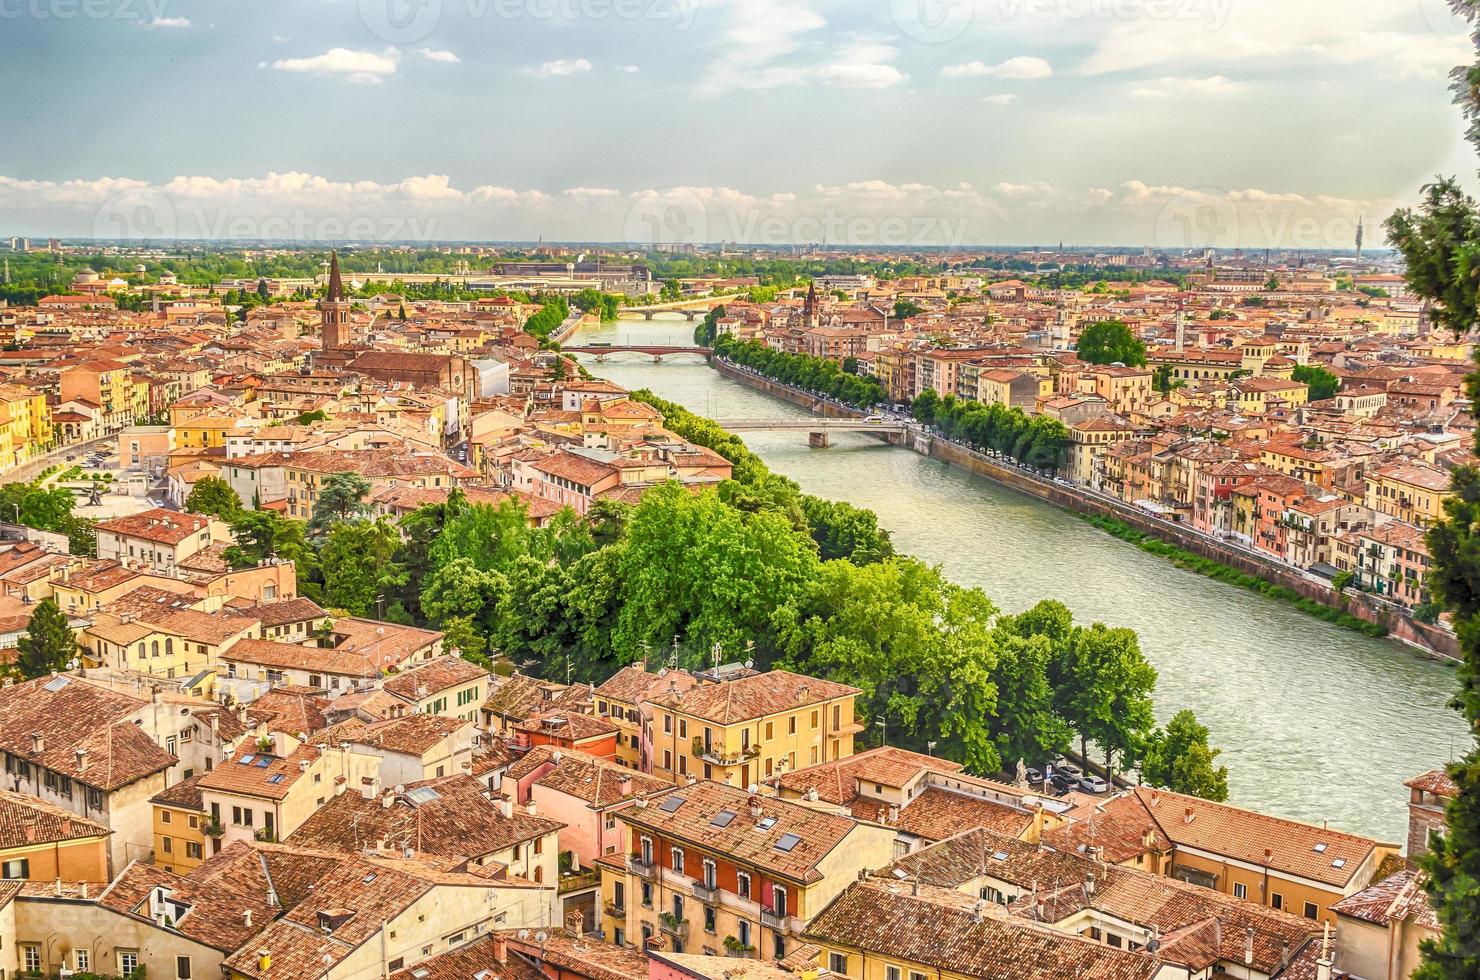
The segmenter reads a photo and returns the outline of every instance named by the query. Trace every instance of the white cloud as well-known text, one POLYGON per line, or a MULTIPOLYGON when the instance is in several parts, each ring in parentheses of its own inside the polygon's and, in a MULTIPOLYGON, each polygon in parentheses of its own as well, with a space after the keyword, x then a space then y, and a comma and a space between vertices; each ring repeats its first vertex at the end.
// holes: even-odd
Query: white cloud
MULTIPOLYGON (((1197 70, 1228 66, 1294 70, 1326 64, 1369 66, 1384 78, 1441 78, 1452 66, 1469 60, 1474 54, 1458 22, 1445 25, 1417 15, 1420 3, 1351 3, 1346 0, 1302 0, 1297 5, 1280 0, 1211 0, 1198 8, 1200 16, 1152 16, 1148 7, 1137 15, 1121 17, 1094 33, 1095 48, 1081 66, 1082 74, 1092 75, 1175 67, 1197 70), (1333 36, 1332 24, 1340 24, 1339 37, 1333 36)), ((1423 5, 1442 6, 1441 0, 1423 0, 1423 5)))
POLYGON ((904 80, 906 76, 890 63, 898 52, 892 45, 873 41, 856 41, 840 51, 835 61, 818 69, 818 75, 827 83, 844 87, 877 89, 890 87, 904 80))
POLYGON ((270 64, 274 69, 292 72, 344 77, 349 81, 366 84, 377 84, 396 72, 401 52, 393 46, 381 52, 359 51, 343 48, 334 48, 320 55, 303 58, 278 59, 270 64))
POLYGON ((1236 81, 1220 75, 1202 78, 1186 78, 1166 77, 1133 89, 1131 95, 1143 98, 1163 98, 1186 94, 1202 97, 1212 97, 1233 94, 1247 89, 1247 84, 1241 81, 1236 81))
POLYGON ((826 25, 825 19, 809 6, 808 0, 731 0, 723 5, 728 13, 726 23, 716 47, 720 53, 704 71, 698 86, 698 94, 711 96, 734 90, 762 90, 801 82, 808 74, 807 66, 781 63, 801 49, 806 38, 826 25))
POLYGON ((995 77, 1014 80, 1035 80, 1049 77, 1054 74, 1050 63, 1044 59, 1036 57, 1021 56, 1009 59, 997 65, 989 65, 981 61, 950 65, 943 68, 941 74, 948 77, 995 77))
POLYGON ((271 39, 275 43, 285 43, 291 40, 291 37, 286 35, 274 34, 271 39))
POLYGON ((533 73, 541 77, 564 77, 591 71, 592 65, 590 61, 584 58, 575 59, 558 59, 545 62, 533 69, 533 73))
POLYGON ((1018 97, 1014 94, 996 94, 983 97, 982 102, 995 106, 1005 106, 1014 102, 1018 97))
POLYGON ((621 192, 615 189, 607 188, 581 187, 567 188, 563 193, 567 196, 578 198, 604 198, 621 196, 621 192))
POLYGON ((443 50, 436 50, 424 47, 418 51, 425 59, 435 62, 453 64, 461 63, 460 57, 451 51, 443 50))
POLYGON ((614 70, 621 73, 634 74, 639 73, 641 70, 638 65, 628 64, 623 64, 621 65, 615 65, 614 70))
POLYGON ((180 17, 156 17, 149 21, 144 22, 143 26, 149 29, 185 28, 191 26, 191 22, 188 18, 180 17))

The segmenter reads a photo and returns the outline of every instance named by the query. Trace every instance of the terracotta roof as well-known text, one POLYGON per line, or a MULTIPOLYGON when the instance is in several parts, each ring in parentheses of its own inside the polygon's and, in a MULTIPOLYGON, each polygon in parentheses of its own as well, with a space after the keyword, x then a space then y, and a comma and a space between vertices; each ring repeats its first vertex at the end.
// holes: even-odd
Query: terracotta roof
POLYGON ((107 792, 171 767, 178 759, 164 750, 132 722, 132 717, 146 707, 148 702, 65 675, 32 679, 0 690, 0 749, 19 758, 107 792))
POLYGON ((516 808, 508 818, 502 814, 499 804, 484 797, 485 787, 470 776, 457 775, 405 785, 403 793, 392 794, 392 806, 384 807, 382 797, 368 800, 352 789, 333 797, 287 838, 287 844, 327 851, 357 853, 385 842, 396 852, 408 846, 416 853, 439 859, 442 867, 455 868, 470 860, 510 848, 516 844, 557 833, 566 824, 516 808))
POLYGON ((78 816, 60 807, 31 796, 0 789, 0 849, 6 849, 108 836, 114 832, 105 826, 78 816))
POLYGON ((581 800, 593 809, 602 809, 643 796, 653 795, 673 788, 671 782, 623 767, 604 762, 576 751, 558 751, 543 747, 535 747, 509 769, 509 774, 518 778, 530 773, 539 772, 533 783, 581 800))
POLYGON ((229 756, 213 769, 201 776, 198 787, 202 790, 274 800, 285 799, 293 787, 321 755, 320 749, 311 745, 300 745, 289 755, 281 756, 268 752, 254 751, 255 745, 249 743, 240 747, 235 755, 229 756))
POLYGON ((442 715, 417 713, 367 724, 356 720, 345 722, 329 729, 318 739, 329 745, 358 744, 394 753, 421 756, 434 748, 463 728, 472 726, 471 722, 442 715))
POLYGON ((413 703, 423 697, 491 676, 487 670, 456 655, 447 654, 400 672, 386 679, 382 686, 387 691, 413 703), (417 694, 423 687, 426 694, 417 694))
POLYGON ((137 919, 154 920, 150 901, 161 889, 169 902, 163 907, 173 920, 171 928, 183 936, 230 954, 267 928, 278 909, 269 902, 267 890, 253 892, 231 888, 228 883, 175 874, 159 867, 135 863, 129 865, 98 899, 102 907, 137 919), (244 911, 251 911, 249 926, 244 911))
POLYGON ((847 685, 780 670, 773 670, 733 680, 700 684, 687 691, 666 692, 654 699, 654 703, 684 714, 718 724, 727 725, 756 719, 790 710, 859 694, 861 690, 847 685))
POLYGON ((1458 787, 1451 777, 1443 770, 1432 770, 1405 781, 1404 785, 1440 796, 1444 798, 1452 798, 1458 795, 1458 787))
POLYGON ((196 811, 204 812, 203 798, 199 786, 200 778, 205 774, 201 773, 192 776, 175 784, 150 798, 152 803, 196 811))
POLYGON ((544 975, 535 965, 517 956, 506 956, 504 962, 499 960, 497 954, 501 944, 495 935, 487 935, 464 946, 419 961, 413 966, 389 974, 389 980, 471 980, 475 977, 485 980, 544 980, 544 975))
POLYGON ((553 710, 539 712, 517 722, 514 727, 522 731, 581 741, 611 735, 618 731, 617 726, 604 718, 568 710, 553 710))
POLYGON ((1441 928, 1438 918, 1428 900, 1424 873, 1414 870, 1403 870, 1332 905, 1331 909, 1338 914, 1385 927, 1395 920, 1402 922, 1412 921, 1423 928, 1436 932, 1441 928))
POLYGON ((751 797, 745 790, 712 781, 701 781, 646 800, 623 812, 623 819, 630 825, 725 855, 737 864, 757 867, 768 873, 805 883, 822 879, 818 865, 858 824, 848 817, 773 798, 751 797), (723 811, 733 815, 721 826, 716 825, 716 817, 723 811), (752 814, 752 801, 758 804, 759 816, 752 814), (784 851, 778 844, 792 845, 784 851))
POLYGON ((209 528, 210 519, 200 515, 171 511, 157 508, 136 514, 100 522, 95 525, 95 530, 171 545, 176 545, 193 535, 209 528))
POLYGON ((850 804, 858 795, 857 786, 859 782, 896 787, 902 787, 928 769, 947 772, 960 771, 961 765, 947 759, 929 756, 890 746, 880 746, 837 760, 786 773, 779 778, 782 789, 800 794, 815 789, 820 800, 837 804, 850 804))

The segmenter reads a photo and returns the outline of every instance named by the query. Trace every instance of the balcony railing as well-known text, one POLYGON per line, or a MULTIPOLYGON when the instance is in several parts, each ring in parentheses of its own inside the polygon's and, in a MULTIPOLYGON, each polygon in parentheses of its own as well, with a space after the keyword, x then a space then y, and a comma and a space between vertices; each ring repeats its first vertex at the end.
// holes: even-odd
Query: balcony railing
POLYGON ((604 905, 605 914, 612 917, 620 919, 624 919, 626 915, 626 911, 625 906, 612 901, 607 901, 604 905))
POLYGON ((629 872, 643 878, 652 878, 655 873, 655 867, 651 860, 645 861, 639 856, 629 855, 627 865, 629 872))
POLYGON ((688 919, 676 919, 671 913, 660 913, 659 920, 659 927, 660 931, 681 941, 687 938, 689 923, 688 919))
POLYGON ((694 881, 692 885, 692 895, 699 901, 706 904, 715 904, 719 899, 719 890, 717 885, 708 885, 700 881, 694 881))
POLYGON ((762 925, 777 931, 786 932, 791 928, 792 919, 786 914, 778 913, 773 910, 763 908, 760 913, 760 920, 762 925))

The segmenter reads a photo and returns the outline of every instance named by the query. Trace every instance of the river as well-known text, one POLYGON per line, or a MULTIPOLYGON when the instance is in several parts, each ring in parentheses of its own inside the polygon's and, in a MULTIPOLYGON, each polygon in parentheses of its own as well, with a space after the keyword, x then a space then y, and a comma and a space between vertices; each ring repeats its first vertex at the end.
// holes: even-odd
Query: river
MULTIPOLYGON (((1229 770, 1230 803, 1400 842, 1406 840, 1406 792, 1402 780, 1443 763, 1465 748, 1466 728, 1445 703, 1456 688, 1455 670, 1392 641, 1372 639, 1322 622, 1285 605, 1178 568, 1029 496, 862 434, 833 434, 831 449, 809 449, 804 432, 745 433, 745 442, 775 470, 795 480, 809 493, 870 508, 891 533, 897 550, 940 565, 957 582, 982 588, 1005 612, 1019 611, 1046 597, 1066 602, 1078 621, 1132 627, 1159 674, 1156 701, 1159 721, 1188 706, 1209 729, 1229 770)), ((655 363, 644 355, 620 354, 603 363, 581 358, 594 373, 633 389, 645 387, 708 417, 801 417, 805 411, 728 379, 688 356, 655 363)), ((582 331, 582 342, 691 343, 694 324, 673 313, 652 320, 628 319, 582 331)))

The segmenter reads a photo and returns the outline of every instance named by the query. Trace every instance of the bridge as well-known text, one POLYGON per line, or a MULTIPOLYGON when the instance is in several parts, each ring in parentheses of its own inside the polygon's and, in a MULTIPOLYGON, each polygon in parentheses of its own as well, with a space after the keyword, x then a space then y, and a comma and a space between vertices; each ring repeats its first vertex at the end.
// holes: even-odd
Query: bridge
POLYGON ((593 354, 598 362, 604 362, 610 355, 622 353, 632 353, 651 356, 655 362, 660 361, 666 356, 690 354, 708 358, 713 352, 711 348, 701 346, 665 345, 592 344, 574 346, 561 346, 562 353, 593 354))
POLYGON ((717 420, 717 424, 729 432, 736 433, 755 431, 796 431, 808 433, 809 445, 815 448, 826 448, 830 443, 830 435, 835 432, 863 432, 881 436, 891 443, 898 443, 902 441, 907 430, 905 423, 891 420, 870 420, 862 418, 790 418, 786 419, 739 419, 717 420))
POLYGON ((624 306, 619 308, 619 315, 642 313, 644 319, 651 320, 657 312, 678 312, 683 314, 687 320, 692 320, 705 314, 714 308, 741 297, 735 296, 712 296, 699 298, 638 306, 624 306))

